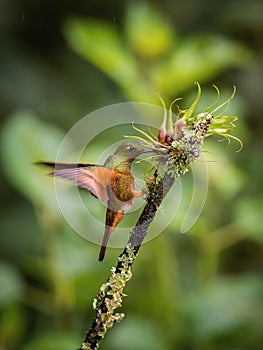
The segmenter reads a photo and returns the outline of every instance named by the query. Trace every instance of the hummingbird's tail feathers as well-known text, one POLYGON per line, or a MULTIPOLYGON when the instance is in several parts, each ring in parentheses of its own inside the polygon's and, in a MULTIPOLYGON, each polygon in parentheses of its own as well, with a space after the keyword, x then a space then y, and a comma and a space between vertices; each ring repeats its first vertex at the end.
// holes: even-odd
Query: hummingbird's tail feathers
POLYGON ((106 251, 106 246, 101 246, 100 252, 99 255, 99 261, 103 261, 106 251))
MULTIPOLYGON (((111 234, 115 227, 113 228, 109 226, 106 223, 104 234, 100 251, 99 256, 99 261, 102 261, 104 258, 108 242, 111 234)), ((106 216, 106 220, 107 222, 107 217, 109 209, 108 208, 106 216)))
POLYGON ((121 211, 114 211, 109 208, 108 207, 106 214, 106 218, 104 235, 103 237, 102 244, 99 256, 99 261, 101 261, 105 258, 104 257, 106 250, 107 245, 111 234, 115 229, 118 224, 122 219, 124 215, 124 212, 120 210, 121 211))
MULTIPOLYGON (((99 261, 101 261, 103 260, 105 255, 108 242, 111 234, 115 228, 116 226, 113 227, 106 224, 104 234, 100 251, 99 256, 99 261)), ((109 208, 108 210, 106 215, 109 215, 108 214, 109 208)), ((107 216, 106 216, 106 220, 107 220, 107 216)))

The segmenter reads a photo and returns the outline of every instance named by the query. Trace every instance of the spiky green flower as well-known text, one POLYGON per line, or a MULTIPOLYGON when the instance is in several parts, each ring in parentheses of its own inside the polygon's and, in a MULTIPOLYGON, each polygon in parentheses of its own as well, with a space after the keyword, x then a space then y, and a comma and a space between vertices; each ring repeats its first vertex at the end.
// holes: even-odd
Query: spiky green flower
POLYGON ((229 144, 231 139, 236 140, 240 145, 238 152, 242 149, 243 145, 240 139, 239 139, 231 133, 236 128, 234 123, 239 119, 235 116, 229 116, 225 114, 228 107, 236 92, 236 88, 234 85, 232 95, 225 101, 220 104, 218 104, 220 96, 220 91, 214 84, 213 86, 217 93, 217 97, 214 103, 210 106, 206 108, 204 112, 195 115, 194 112, 201 96, 201 88, 199 83, 195 83, 197 86, 197 95, 191 106, 185 110, 179 110, 174 121, 173 118, 172 107, 174 103, 180 99, 176 98, 172 103, 167 111, 165 103, 159 95, 164 111, 163 120, 157 137, 151 134, 139 129, 133 125, 133 128, 142 136, 126 136, 126 137, 138 139, 146 146, 150 147, 154 151, 159 154, 172 152, 175 147, 181 139, 188 140, 188 146, 193 142, 190 135, 197 126, 202 124, 203 132, 201 138, 205 138, 214 135, 218 135, 227 139, 229 144), (203 125, 207 123, 207 128, 203 125), (223 112, 219 113, 222 110, 223 108, 223 112))

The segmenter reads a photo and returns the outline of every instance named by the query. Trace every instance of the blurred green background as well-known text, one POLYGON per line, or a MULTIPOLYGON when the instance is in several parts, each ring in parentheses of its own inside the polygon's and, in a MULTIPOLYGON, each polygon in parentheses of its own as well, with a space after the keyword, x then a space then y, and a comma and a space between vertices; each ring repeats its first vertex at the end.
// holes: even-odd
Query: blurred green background
POLYGON ((194 350, 235 349, 263 349, 263 298, 262 161, 263 21, 263 4, 261 0, 178 0, 148 1, 102 1, 0 0, 0 55, 1 171, 0 302, 0 349, 41 350, 76 349, 81 343, 84 333, 93 319, 92 303, 100 285, 107 278, 111 266, 115 265, 120 250, 109 249, 104 263, 97 262, 98 247, 73 232, 63 218, 57 206, 52 180, 30 164, 39 159, 55 159, 59 145, 67 131, 81 118, 89 112, 110 104, 129 101, 159 103, 155 93, 157 89, 167 102, 176 97, 184 97, 183 107, 195 96, 194 80, 203 86, 204 103, 211 102, 212 84, 219 86, 223 96, 229 96, 233 85, 237 85, 237 94, 231 106, 231 113, 240 116, 236 135, 243 140, 244 148, 241 153, 234 153, 238 146, 234 144, 229 150, 214 137, 204 147, 209 153, 209 191, 206 204, 199 220, 187 234, 179 234, 180 213, 162 235, 143 246, 134 268, 134 275, 127 288, 128 297, 124 301, 125 320, 113 328, 101 345, 102 349, 148 350, 163 349, 194 350))

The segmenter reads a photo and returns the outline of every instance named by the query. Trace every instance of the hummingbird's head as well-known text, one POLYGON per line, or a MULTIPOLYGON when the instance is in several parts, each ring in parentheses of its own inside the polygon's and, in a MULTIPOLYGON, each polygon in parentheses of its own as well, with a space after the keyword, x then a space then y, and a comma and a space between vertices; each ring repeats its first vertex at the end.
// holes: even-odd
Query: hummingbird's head
POLYGON ((129 142, 125 142, 120 145, 115 153, 122 157, 126 159, 133 160, 141 154, 151 152, 151 150, 149 149, 145 149, 135 143, 129 142))

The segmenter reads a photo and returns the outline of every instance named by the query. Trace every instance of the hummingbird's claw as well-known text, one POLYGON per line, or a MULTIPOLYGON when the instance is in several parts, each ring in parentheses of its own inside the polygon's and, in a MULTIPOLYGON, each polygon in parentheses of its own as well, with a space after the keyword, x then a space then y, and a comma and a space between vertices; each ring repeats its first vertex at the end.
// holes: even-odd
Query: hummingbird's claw
POLYGON ((148 188, 146 185, 141 191, 141 197, 142 199, 147 200, 149 192, 148 188))

